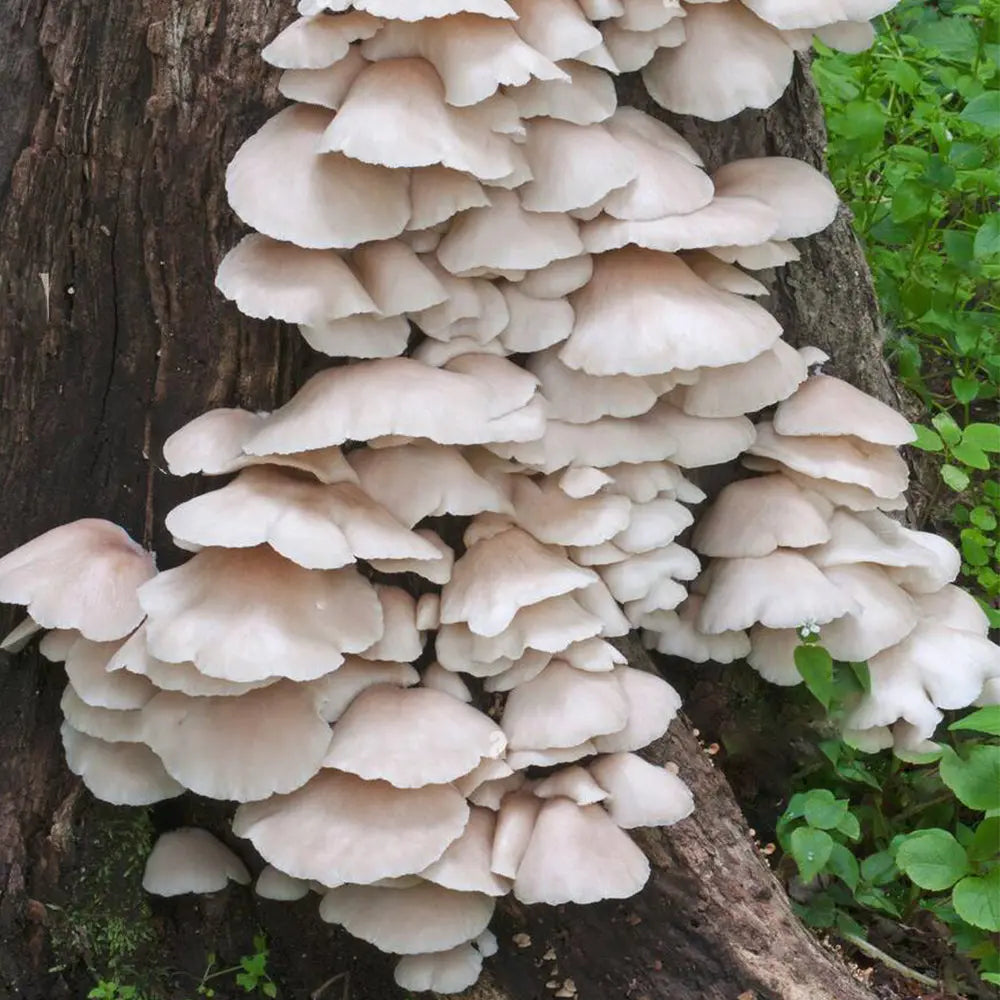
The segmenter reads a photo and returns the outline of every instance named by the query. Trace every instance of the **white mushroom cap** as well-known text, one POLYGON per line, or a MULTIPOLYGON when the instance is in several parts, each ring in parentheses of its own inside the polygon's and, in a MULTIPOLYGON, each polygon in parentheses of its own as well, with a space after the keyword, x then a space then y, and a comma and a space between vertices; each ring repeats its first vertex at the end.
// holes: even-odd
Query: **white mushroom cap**
POLYGON ((393 358, 328 369, 313 376, 291 400, 264 420, 259 430, 243 446, 249 455, 283 454, 393 435, 428 438, 442 444, 472 444, 487 441, 535 440, 541 432, 541 412, 523 428, 518 421, 523 409, 533 398, 536 382, 533 376, 504 359, 487 355, 464 355, 438 370, 407 358, 393 358), (385 404, 375 407, 370 404, 376 399, 385 404))
POLYGON ((248 548, 266 544, 298 565, 311 569, 335 569, 352 563, 357 559, 395 559, 440 560, 441 550, 409 530, 353 483, 325 484, 274 468, 258 467, 243 470, 237 478, 219 490, 199 495, 168 513, 165 525, 182 547, 197 550, 203 547, 248 548))
POLYGON ((14 655, 24 649, 35 635, 43 631, 43 627, 28 616, 10 631, 0 642, 0 650, 14 655))
POLYGON ((905 418, 890 407, 846 382, 828 375, 815 375, 805 381, 793 395, 778 406, 773 419, 774 430, 777 434, 787 436, 839 436, 850 435, 872 444, 896 447, 912 442, 916 436, 912 426, 905 418))
POLYGON ((526 654, 498 673, 487 677, 484 683, 484 688, 487 692, 494 693, 506 692, 537 677, 548 665, 553 658, 552 654, 533 650, 529 650, 526 654))
POLYGON ((608 793, 594 779, 588 771, 577 765, 559 769, 533 787, 532 792, 541 799, 548 799, 561 796, 570 799, 578 805, 589 805, 607 799, 608 793))
POLYGON ((491 868, 494 873, 507 878, 514 879, 529 842, 534 826, 543 803, 539 798, 528 792, 516 792, 505 796, 499 805, 492 851, 491 868))
POLYGON ((664 767, 658 767, 631 753, 619 753, 599 757, 588 766, 589 773, 609 795, 603 805, 615 823, 624 829, 633 829, 639 827, 672 825, 692 814, 694 802, 690 789, 676 774, 664 767))
POLYGON ((320 903, 320 916, 325 921, 342 925, 353 935, 369 942, 383 951, 400 954, 417 954, 449 950, 476 937, 486 928, 494 910, 494 899, 481 893, 457 892, 427 882, 407 888, 391 888, 360 885, 345 885, 328 891, 320 903))
POLYGON ((572 307, 564 298, 538 299, 524 293, 520 285, 509 284, 501 287, 508 312, 508 323, 499 336, 499 341, 507 353, 517 353, 538 351, 564 341, 571 333, 575 318, 572 307))
POLYGON ((525 531, 512 528, 499 534, 477 541, 455 564, 451 579, 442 591, 441 622, 447 624, 465 622, 474 633, 488 637, 496 636, 508 628, 520 609, 552 597, 565 595, 598 579, 593 571, 576 566, 557 552, 541 544, 525 531))
POLYGON ((192 662, 206 675, 241 682, 259 680, 279 674, 307 681, 336 669, 343 660, 342 653, 366 650, 383 632, 382 610, 372 586, 352 568, 327 571, 309 571, 279 557, 268 546, 245 550, 205 549, 182 566, 157 576, 140 590, 140 600, 147 615, 147 644, 152 655, 169 662, 192 662))
POLYGON ((64 662, 68 655, 71 648, 82 635, 76 629, 56 629, 46 633, 39 642, 38 650, 41 655, 51 662, 64 662))
POLYGON ((254 892, 262 898, 280 901, 294 901, 305 897, 310 891, 310 883, 304 880, 294 878, 277 869, 271 865, 266 865, 258 877, 254 886, 254 892))
POLYGON ((601 32, 606 46, 620 73, 639 71, 650 62, 658 49, 682 45, 686 39, 686 31, 682 20, 675 18, 656 28, 647 31, 629 30, 621 27, 621 19, 605 21, 601 26, 601 32))
POLYGON ((408 663, 386 662, 371 662, 349 655, 338 669, 315 680, 308 682, 306 686, 314 700, 321 716, 328 724, 337 721, 361 692, 372 686, 393 684, 402 687, 415 686, 421 677, 414 667, 408 663))
POLYGON ((606 672, 626 663, 628 658, 604 639, 594 638, 573 643, 559 652, 559 658, 576 669, 591 672, 606 672))
POLYGON ((479 892, 496 897, 506 895, 510 890, 510 884, 492 872, 490 866, 496 820, 493 811, 479 807, 473 807, 463 835, 452 843, 439 860, 420 873, 421 878, 453 890, 465 892, 479 892))
POLYGON ((614 485, 609 487, 610 491, 623 494, 639 504, 651 501, 659 494, 693 503, 699 502, 705 498, 699 491, 697 500, 694 495, 683 495, 697 489, 684 478, 682 471, 674 464, 662 461, 630 464, 626 463, 617 464, 604 470, 614 479, 614 485))
POLYGON ((514 13, 505 0, 414 0, 401 8, 397 0, 354 0, 352 5, 349 0, 300 0, 300 11, 304 4, 318 4, 318 8, 341 9, 351 5, 376 16, 407 21, 442 18, 467 12, 479 14, 494 18, 514 18, 514 13))
POLYGON ((330 727, 321 717, 307 688, 285 682, 236 697, 207 697, 191 698, 176 692, 161 692, 143 708, 142 739, 161 759, 169 774, 196 793, 212 798, 245 801, 263 799, 277 792, 290 792, 304 784, 319 771, 330 740, 330 727))
POLYGON ((612 538, 613 543, 626 553, 643 553, 669 545, 683 531, 693 523, 693 516, 688 508, 668 497, 658 497, 646 503, 637 503, 633 505, 629 524, 627 528, 612 538))
POLYGON ((685 42, 681 46, 660 49, 643 71, 643 81, 651 97, 663 107, 678 114, 693 115, 713 121, 725 120, 747 108, 767 108, 778 100, 791 78, 794 62, 793 50, 775 28, 757 18, 740 2, 730 0, 724 3, 712 2, 687 6, 684 22, 685 42))
MULTIPOLYGON (((436 533, 429 529, 419 529, 414 533, 424 539, 439 552, 439 558, 432 560, 423 560, 410 558, 390 559, 368 559, 370 565, 380 572, 390 574, 412 572, 433 583, 444 585, 450 580, 454 559, 454 551, 442 541, 436 533)), ((417 628, 421 631, 421 626, 417 623, 417 628)))
POLYGON ((467 797, 482 785, 511 777, 514 773, 503 759, 487 758, 482 761, 474 770, 459 778, 453 783, 458 790, 467 797))
POLYGON ((574 0, 511 0, 511 6, 518 15, 514 27, 522 39, 542 54, 555 61, 576 58, 600 45, 602 41, 600 33, 591 23, 574 0))
POLYGON ((543 903, 558 905, 570 902, 584 904, 611 898, 626 898, 638 892, 648 880, 650 869, 648 859, 598 804, 580 807, 565 797, 547 800, 538 816, 514 883, 514 895, 522 904, 543 903))
POLYGON ((591 740, 572 747, 565 748, 559 747, 533 750, 510 751, 507 756, 507 761, 510 766, 519 772, 531 767, 548 767, 572 762, 593 755, 597 752, 595 745, 591 740))
POLYGON ((144 806, 180 795, 186 790, 166 772, 159 758, 145 744, 124 742, 106 742, 75 730, 68 722, 64 722, 60 730, 68 769, 82 779, 84 784, 96 798, 117 805, 144 806))
POLYGON ((384 780, 399 788, 413 788, 449 782, 474 770, 484 758, 496 758, 502 755, 507 743, 505 735, 489 718, 473 708, 440 691, 427 688, 400 689, 386 684, 367 689, 360 694, 338 721, 323 766, 348 772, 369 780, 384 780))
POLYGON ((261 52, 262 58, 273 66, 289 69, 319 69, 331 66, 348 55, 352 42, 372 37, 380 28, 380 20, 359 10, 337 16, 321 14, 297 19, 277 35, 261 52))
POLYGON ((186 826, 160 835, 147 859, 142 882, 144 890, 154 895, 172 896, 190 893, 205 894, 223 890, 230 880, 243 884, 250 884, 251 876, 243 862, 225 845, 206 830, 186 826))
POLYGON ((688 414, 705 417, 727 417, 756 412, 790 396, 807 377, 807 365, 798 352, 783 341, 778 339, 772 347, 746 362, 723 367, 698 369, 698 380, 693 385, 680 387, 672 393, 671 398, 688 414))
POLYGON ((65 719, 71 727, 81 733, 109 743, 125 742, 130 743, 141 743, 141 711, 137 709, 123 710, 111 709, 92 706, 83 701, 70 682, 65 688, 60 703, 60 708, 65 719))
POLYGON ((458 213, 469 208, 490 205, 490 200, 477 180, 463 173, 439 166, 433 166, 412 170, 410 192, 412 211, 407 229, 413 231, 427 230, 448 220, 458 213))
POLYGON ((458 108, 480 103, 495 93, 501 85, 523 86, 532 79, 557 80, 566 78, 566 74, 555 64, 522 40, 508 22, 471 14, 460 14, 453 17, 420 20, 415 23, 389 21, 375 37, 362 44, 362 53, 366 58, 375 60, 421 55, 434 66, 444 82, 446 101, 458 108))
POLYGON ((356 77, 368 63, 361 54, 359 47, 352 45, 345 56, 332 65, 318 69, 289 69, 282 74, 278 82, 278 90, 284 96, 294 101, 321 106, 332 110, 339 107, 356 77))
POLYGON ((111 672, 109 662, 118 649, 119 643, 95 643, 81 636, 68 649, 65 661, 67 675, 77 694, 87 704, 95 707, 116 710, 132 710, 142 708, 157 692, 155 686, 145 677, 123 672, 111 672))
POLYGON ((826 45, 836 50, 848 53, 860 53, 871 47, 874 42, 876 35, 874 26, 866 21, 846 20, 820 26, 816 32, 817 37, 826 45))
POLYGON ((810 476, 790 468, 775 460, 754 456, 743 456, 741 462, 748 469, 763 472, 779 472, 804 489, 816 492, 836 506, 855 511, 881 510, 886 511, 905 510, 908 505, 905 495, 900 493, 890 498, 880 497, 866 487, 841 482, 823 477, 810 476))
POLYGON ((513 500, 518 524, 539 540, 549 544, 582 546, 599 544, 618 534, 628 526, 632 504, 626 497, 603 494, 579 499, 568 497, 554 482, 541 487, 525 476, 513 477, 513 500))
POLYGON ((376 305, 341 256, 331 251, 305 249, 255 233, 245 237, 223 260, 216 275, 216 287, 246 315, 259 319, 274 318, 293 323, 313 324, 376 311, 376 305))
POLYGON ((986 636, 989 632, 989 618, 981 605, 971 594, 954 585, 948 585, 935 592, 914 595, 914 601, 923 620, 930 623, 941 624, 954 629, 973 632, 986 636))
POLYGON ((707 635, 700 632, 696 624, 702 601, 701 595, 692 594, 675 610, 654 612, 643 619, 643 640, 647 648, 655 648, 660 653, 681 658, 694 663, 703 663, 710 660, 718 663, 727 664, 747 657, 751 650, 750 640, 743 630, 732 630, 713 635, 707 635))
POLYGON ((425 593, 418 598, 416 607, 415 622, 418 630, 425 631, 438 628, 440 624, 440 595, 436 593, 425 593))
POLYGON ((760 18, 783 30, 803 28, 816 28, 841 20, 867 20, 887 11, 893 6, 890 0, 741 0, 744 4, 760 18))
POLYGON ((684 469, 691 469, 720 464, 738 458, 753 442, 756 435, 754 425, 744 416, 709 419, 688 414, 662 400, 658 407, 662 409, 666 428, 678 442, 678 446, 670 457, 672 462, 684 469))
POLYGON ((781 334, 780 325, 763 308, 741 297, 717 290, 700 279, 676 256, 635 249, 628 249, 602 255, 597 261, 592 282, 571 297, 577 320, 572 336, 559 355, 566 365, 594 375, 632 374, 641 375, 664 372, 674 368, 716 367, 746 361, 772 345, 781 334), (607 338, 607 329, 627 330, 625 338, 607 338))
POLYGON ((748 628, 758 622, 770 628, 797 628, 808 620, 823 625, 859 608, 857 603, 845 592, 831 582, 824 573, 804 556, 792 551, 779 549, 763 557, 718 560, 713 562, 702 578, 707 590, 697 621, 698 629, 709 634, 748 628))
POLYGON ((398 239, 366 244, 352 252, 351 262, 355 272, 380 312, 388 316, 427 309, 440 304, 448 298, 448 294, 435 272, 405 243, 398 239))
POLYGON ((362 883, 419 872, 441 856, 449 845, 460 836, 468 821, 469 809, 463 796, 448 784, 402 790, 382 781, 367 782, 348 774, 325 769, 293 793, 239 806, 233 821, 234 834, 250 839, 265 860, 294 877, 317 880, 328 886, 348 881, 362 883))
POLYGON ((439 691, 459 701, 467 704, 473 701, 473 694, 463 680, 454 672, 447 670, 438 663, 433 662, 425 669, 421 682, 424 687, 439 691))
POLYGON ((136 598, 137 588, 155 574, 154 558, 117 525, 98 519, 81 519, 52 529, 0 558, 0 602, 24 605, 32 619, 44 629, 76 629, 89 639, 103 641, 122 638, 138 625, 143 615, 136 598))
POLYGON ((527 273, 519 283, 520 290, 526 294, 536 298, 549 299, 561 298, 582 287, 591 279, 593 271, 593 260, 590 255, 584 254, 579 256, 553 262, 545 267, 527 273))
POLYGON ((408 991, 432 991, 436 994, 447 994, 458 993, 474 985, 481 973, 484 955, 471 944, 462 944, 447 951, 418 955, 405 955, 397 964, 394 971, 394 979, 397 985, 408 991))
POLYGON ((625 727, 616 733, 598 737, 593 741, 598 752, 603 753, 627 752, 641 749, 660 737, 664 734, 680 708, 681 700, 675 689, 660 677, 640 669, 625 666, 616 668, 614 675, 620 680, 628 705, 628 721, 625 727))
POLYGON ((604 121, 614 113, 617 103, 613 78, 607 73, 580 61, 564 61, 557 66, 566 76, 562 79, 542 80, 536 78, 521 86, 506 88, 507 96, 514 100, 521 116, 525 118, 544 117, 566 121, 580 125, 593 124, 604 121))
POLYGON ((831 539, 830 519, 833 514, 832 505, 817 494, 803 489, 780 474, 740 480, 730 484, 721 491, 713 504, 702 516, 692 535, 692 544, 697 551, 707 556, 729 558, 765 556, 779 547, 797 549, 824 544, 831 539))
POLYGON ((701 567, 699 560, 691 551, 675 543, 671 543, 663 547, 639 554, 631 555, 627 560, 601 568, 600 575, 615 599, 621 603, 637 600, 648 595, 655 585, 666 577, 676 580, 692 580, 699 574, 701 567))
POLYGON ((748 663, 759 675, 770 683, 780 686, 795 686, 802 683, 803 677, 799 672, 794 660, 795 649, 802 644, 797 628, 771 629, 756 625, 749 632, 750 651, 746 658, 748 663))
POLYGON ((508 696, 501 721, 511 750, 531 750, 576 746, 599 735, 620 732, 629 720, 629 706, 619 676, 615 673, 598 673, 579 671, 558 660, 553 660, 537 677, 514 688, 508 696))
POLYGON ((249 466, 267 464, 300 469, 313 475, 321 482, 332 483, 347 481, 356 482, 357 478, 338 446, 282 456, 249 456, 243 452, 243 446, 260 428, 267 415, 231 408, 222 408, 205 412, 168 437, 164 445, 163 454, 172 475, 183 476, 198 473, 209 475, 225 475, 249 466))
POLYGON ((288 241, 307 248, 350 248, 367 241, 391 238, 402 232, 410 217, 409 178, 407 173, 355 161, 339 154, 319 154, 316 146, 333 117, 328 110, 306 105, 293 105, 278 113, 241 147, 227 169, 226 190, 231 207, 244 222, 273 239, 288 241))
MULTIPOLYGON (((961 556, 957 549, 946 539, 928 532, 910 532, 918 543, 933 554, 933 558, 924 564, 889 570, 890 577, 896 582, 912 593, 933 593, 955 580, 961 567, 961 556)), ((878 512, 864 512, 863 516, 870 516, 878 512)), ((898 530, 907 531, 900 526, 898 530)))
POLYGON ((791 242, 772 239, 755 246, 720 246, 706 248, 709 253, 730 264, 736 264, 748 270, 762 270, 776 268, 800 259, 801 255, 797 248, 791 242))
POLYGON ((516 791, 527 783, 523 773, 517 772, 504 777, 485 781, 478 785, 468 796, 470 803, 496 812, 500 807, 501 803, 509 793, 516 791))
POLYGON ((721 260, 704 250, 696 250, 685 254, 683 258, 690 268, 705 281, 718 289, 738 294, 755 297, 769 294, 768 288, 759 281, 733 265, 721 260))
POLYGON ((562 472, 558 479, 558 488, 571 498, 580 499, 592 496, 604 487, 614 483, 613 478, 599 469, 584 467, 572 467, 562 472))

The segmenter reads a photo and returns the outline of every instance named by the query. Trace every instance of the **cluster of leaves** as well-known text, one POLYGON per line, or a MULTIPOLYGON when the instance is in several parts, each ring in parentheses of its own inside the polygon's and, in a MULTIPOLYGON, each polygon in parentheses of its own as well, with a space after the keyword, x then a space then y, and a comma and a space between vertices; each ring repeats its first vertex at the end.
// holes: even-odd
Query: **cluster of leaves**
POLYGON ((928 506, 931 517, 950 490, 953 502, 948 504, 961 539, 965 575, 986 603, 995 605, 1000 592, 998 520, 1000 516, 999 432, 994 425, 1000 391, 1000 172, 996 169, 1000 151, 1000 1, 905 0, 882 21, 875 45, 865 53, 849 56, 824 50, 813 66, 827 112, 830 139, 828 154, 832 179, 854 213, 856 228, 865 243, 882 309, 890 330, 887 350, 903 383, 925 404, 927 421, 916 446, 940 454, 940 491, 928 506))

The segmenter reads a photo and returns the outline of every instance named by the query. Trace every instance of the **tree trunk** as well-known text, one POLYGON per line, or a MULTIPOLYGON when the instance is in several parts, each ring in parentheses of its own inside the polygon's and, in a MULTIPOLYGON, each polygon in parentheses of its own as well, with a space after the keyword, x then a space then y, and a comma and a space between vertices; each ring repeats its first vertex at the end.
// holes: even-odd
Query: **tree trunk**
MULTIPOLYGON (((212 288, 215 266, 240 231, 223 198, 224 165, 277 104, 274 73, 259 60, 259 49, 292 14, 291 5, 258 0, 9 0, 0 6, 0 88, 5 104, 0 130, 0 359, 0 475, 5 515, 0 526, 0 553, 64 521, 84 516, 108 517, 157 550, 163 567, 180 557, 161 528, 166 511, 199 490, 198 482, 167 477, 158 458, 166 435, 213 405, 272 408, 317 365, 292 330, 243 318, 212 288)), ((194 975, 192 985, 171 997, 192 994, 209 950, 238 958, 261 926, 272 941, 271 967, 286 996, 381 1000, 398 995, 387 959, 317 920, 315 898, 292 905, 261 902, 241 888, 208 900, 156 904, 150 917, 136 900, 136 869, 125 834, 140 813, 97 806, 64 767, 58 731, 63 673, 29 652, 0 665, 0 998, 82 997, 110 954, 124 983, 128 957, 145 956, 151 978, 176 982, 177 969, 194 975), (107 880, 95 905, 77 894, 107 880), (137 914, 121 921, 109 932, 111 911, 137 914)), ((536 1000, 570 977, 583 1000, 863 1000, 870 995, 797 923, 750 835, 728 787, 683 720, 650 753, 658 761, 674 760, 696 796, 697 813, 674 828, 639 834, 655 865, 649 888, 633 900, 590 907, 505 907, 496 922, 502 949, 473 995, 481 1000, 536 1000)), ((892 393, 880 359, 874 300, 864 263, 843 216, 828 233, 804 243, 802 261, 776 278, 771 305, 794 343, 816 343, 836 355, 835 369, 879 396, 892 393)), ((711 164, 768 151, 820 162, 824 140, 820 108, 804 70, 778 106, 716 127, 683 125, 711 164)), ((223 828, 219 809, 186 800, 153 810, 158 825, 195 817, 223 828)), ((634 81, 624 82, 625 98, 643 105, 634 81)), ((632 662, 650 665, 639 649, 632 662)))

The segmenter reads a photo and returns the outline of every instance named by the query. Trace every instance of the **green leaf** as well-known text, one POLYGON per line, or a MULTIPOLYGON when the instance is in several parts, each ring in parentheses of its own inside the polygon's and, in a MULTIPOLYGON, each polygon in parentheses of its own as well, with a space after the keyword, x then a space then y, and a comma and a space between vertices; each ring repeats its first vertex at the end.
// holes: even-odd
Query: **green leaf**
POLYGON ((979 394, 980 388, 980 384, 978 380, 974 378, 970 378, 952 377, 951 382, 952 390, 958 402, 964 405, 970 403, 976 399, 979 394))
POLYGON ((950 731, 973 731, 996 736, 1000 736, 1000 705, 991 705, 978 710, 953 723, 948 727, 950 731))
POLYGON ((850 662, 849 667, 858 683, 863 693, 867 694, 871 693, 871 676, 869 666, 867 662, 850 662))
POLYGON ((987 217, 976 232, 973 245, 973 252, 976 259, 980 260, 987 259, 1000 255, 1000 213, 995 212, 987 217))
POLYGON ((278 993, 276 985, 272 982, 266 982, 261 987, 261 991, 266 997, 273 998, 277 997, 278 993))
POLYGON ((957 912, 962 919, 976 927, 993 932, 1000 931, 1000 868, 995 868, 984 876, 972 876, 964 878, 955 886, 952 899, 957 912))
POLYGON ((814 828, 827 830, 836 828, 848 811, 848 800, 836 799, 831 791, 827 789, 815 789, 808 794, 804 809, 804 815, 807 823, 814 828))
POLYGON ((836 830, 844 835, 853 841, 858 841, 861 837, 861 832, 860 823, 856 815, 848 811, 841 821, 836 825, 836 830))
POLYGON ((833 850, 834 841, 827 832, 809 827, 800 827, 792 832, 790 840, 791 853, 797 865, 801 879, 806 883, 811 882, 826 865, 833 850))
POLYGON ((997 526, 997 520, 996 515, 985 506, 977 506, 971 511, 969 516, 971 523, 984 531, 992 532, 997 526))
POLYGON ((799 645, 794 652, 794 662, 808 689, 825 708, 829 708, 834 692, 834 667, 832 658, 827 650, 818 645, 799 645))
POLYGON ((811 898, 807 904, 795 907, 797 914, 807 925, 818 928, 827 928, 833 926, 836 918, 836 907, 833 898, 826 893, 818 893, 811 898))
POLYGON ((1000 453, 1000 424, 972 423, 963 428, 962 441, 989 453, 1000 453))
POLYGON ((962 120, 975 124, 987 131, 1000 134, 1000 95, 994 92, 987 92, 976 97, 969 101, 959 116, 962 120))
POLYGON ((942 439, 936 432, 922 425, 914 424, 913 428, 916 435, 916 439, 913 443, 913 447, 929 452, 939 452, 943 450, 944 446, 942 439))
POLYGON ((834 842, 827 864, 828 870, 840 879, 854 892, 858 885, 860 877, 859 864, 851 851, 846 846, 834 842))
POLYGON ((897 850, 896 864, 913 882, 922 888, 934 891, 950 888, 955 882, 969 871, 968 859, 965 851, 952 834, 942 829, 919 830, 905 838, 897 850))
POLYGON ((898 869, 891 853, 887 851, 881 851, 866 858, 861 862, 860 871, 863 879, 875 885, 881 885, 894 880, 898 874, 898 869))
POLYGON ((950 464, 944 464, 940 471, 941 476, 944 481, 950 488, 956 492, 962 492, 969 486, 970 480, 970 476, 964 471, 957 466, 950 464))
POLYGON ((939 765, 939 771, 941 778, 963 804, 973 809, 984 811, 1000 808, 1000 745, 981 745, 971 748, 966 759, 962 758, 950 748, 946 748, 939 765))
POLYGON ((966 848, 969 859, 974 862, 987 862, 1000 857, 1000 817, 994 816, 985 819, 979 824, 966 848))
POLYGON ((962 438, 962 433, 961 429, 951 415, 945 412, 936 414, 933 418, 931 422, 940 435, 944 442, 949 445, 957 444, 962 438))
POLYGON ((962 442, 952 447, 952 453, 953 457, 961 462, 965 465, 978 470, 988 470, 990 467, 990 463, 986 453, 972 445, 962 442))
POLYGON ((980 976, 983 980, 983 981, 991 984, 1000 985, 1000 973, 988 973, 981 973, 980 976))

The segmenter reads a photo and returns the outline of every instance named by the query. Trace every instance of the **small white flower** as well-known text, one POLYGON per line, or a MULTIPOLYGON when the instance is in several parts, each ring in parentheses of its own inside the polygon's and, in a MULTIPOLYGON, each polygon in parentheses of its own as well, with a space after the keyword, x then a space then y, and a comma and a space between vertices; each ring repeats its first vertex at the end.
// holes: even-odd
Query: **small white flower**
POLYGON ((808 619, 799 627, 798 632, 800 638, 807 639, 815 635, 820 635, 820 628, 814 619, 808 619))

